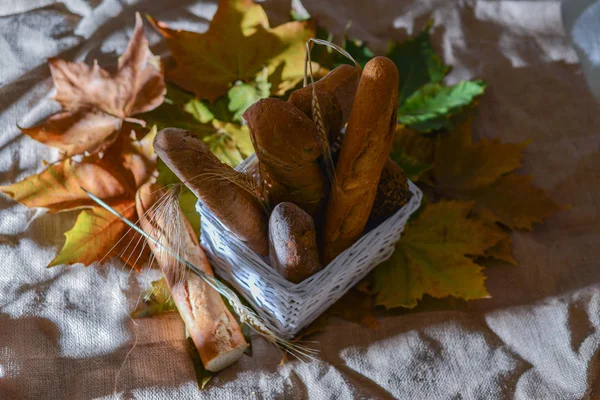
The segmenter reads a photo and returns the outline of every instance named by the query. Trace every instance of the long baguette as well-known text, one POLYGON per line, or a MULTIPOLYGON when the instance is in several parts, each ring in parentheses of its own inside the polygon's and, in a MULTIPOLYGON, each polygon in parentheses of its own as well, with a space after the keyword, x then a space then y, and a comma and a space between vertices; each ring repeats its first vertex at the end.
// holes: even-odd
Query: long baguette
MULTIPOLYGON (((358 70, 354 67, 349 65, 340 65, 334 69, 318 81, 314 83, 314 86, 325 128, 328 135, 329 142, 332 143, 338 138, 342 127, 348 120, 360 77, 358 70)), ((290 96, 288 101, 293 104, 313 120, 312 104, 313 90, 313 85, 309 85, 303 88, 295 90, 290 96)))
POLYGON ((361 77, 352 108, 346 132, 336 166, 336 178, 328 201, 323 240, 323 259, 326 264, 355 242, 363 232, 373 205, 382 169, 388 158, 392 145, 397 116, 398 88, 398 70, 392 61, 385 57, 376 57, 367 63, 361 77))
POLYGON ((259 162, 259 168, 263 186, 262 193, 268 201, 269 206, 273 207, 282 202, 293 202, 317 220, 321 215, 325 205, 326 189, 326 180, 317 160, 322 155, 318 141, 316 126, 303 112, 290 103, 273 98, 267 98, 259 101, 246 110, 243 117, 249 128, 252 140, 259 162))
POLYGON ((159 131, 154 141, 154 147, 158 155, 185 184, 239 239, 247 244, 252 250, 264 256, 268 255, 268 235, 267 231, 268 217, 265 208, 257 195, 252 189, 251 178, 247 175, 237 171, 222 163, 198 137, 189 131, 173 128, 167 128, 159 131))
MULTIPOLYGON (((176 306, 195 345, 205 368, 215 372, 223 369, 239 359, 248 346, 238 324, 223 302, 219 293, 206 284, 203 280, 193 273, 183 274, 177 261, 152 241, 147 241, 164 275, 176 306)), ((184 258, 212 276, 213 272, 203 251, 191 227, 178 206, 174 213, 163 213, 159 206, 155 212, 147 212, 162 199, 164 192, 149 184, 144 184, 136 194, 136 206, 142 228, 166 247, 183 253, 184 258)))

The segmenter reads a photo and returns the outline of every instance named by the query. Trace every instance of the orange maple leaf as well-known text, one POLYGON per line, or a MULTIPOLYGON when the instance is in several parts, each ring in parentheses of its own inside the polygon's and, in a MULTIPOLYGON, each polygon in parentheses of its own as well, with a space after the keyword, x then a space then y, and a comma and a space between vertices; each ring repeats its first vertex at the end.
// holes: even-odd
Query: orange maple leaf
POLYGON ((95 156, 84 157, 81 161, 66 159, 50 165, 39 174, 30 176, 19 182, 5 186, 0 186, 0 191, 17 201, 28 207, 40 207, 47 208, 50 213, 66 211, 81 208, 88 208, 96 204, 81 190, 82 186, 95 195, 110 202, 116 199, 128 198, 133 200, 138 187, 153 175, 156 167, 156 157, 151 146, 151 139, 154 135, 150 134, 139 142, 122 135, 120 139, 108 148, 102 158, 95 156))
POLYGON ((85 157, 80 161, 68 159, 52 164, 39 174, 28 177, 14 184, 0 187, 0 192, 4 193, 28 207, 46 207, 50 213, 85 208, 79 215, 74 227, 66 233, 67 241, 56 257, 48 266, 81 262, 87 265, 95 261, 100 261, 111 255, 118 256, 129 265, 140 268, 149 257, 149 251, 140 235, 132 231, 120 220, 94 203, 81 188, 83 187, 123 213, 125 217, 135 221, 137 217, 135 209, 135 195, 139 187, 144 183, 154 179, 156 175, 156 156, 151 145, 157 129, 153 129, 146 137, 139 141, 134 140, 134 132, 129 136, 121 135, 106 151, 101 158, 97 155, 85 157))
POLYGON ((300 82, 304 73, 304 62, 305 42, 316 34, 314 28, 309 22, 289 22, 270 29, 267 16, 262 7, 249 0, 221 0, 207 32, 201 33, 171 29, 164 23, 149 17, 156 30, 164 36, 176 62, 176 67, 167 73, 168 78, 184 89, 194 92, 198 97, 212 101, 226 93, 232 83, 238 80, 250 80, 262 71, 263 67, 267 66, 272 95, 280 95, 300 82))
MULTIPOLYGON (((150 259, 150 250, 147 246, 144 238, 111 213, 101 207, 95 205, 80 188, 71 192, 80 197, 80 205, 88 208, 80 213, 73 228, 65 233, 66 241, 63 247, 54 259, 50 262, 49 267, 61 264, 81 263, 88 265, 96 261, 102 261, 109 256, 118 256, 125 263, 139 270, 150 259)), ((114 176, 120 176, 119 181, 124 190, 123 195, 104 199, 126 218, 136 222, 138 218, 135 206, 135 194, 144 183, 154 180, 156 173, 156 156, 153 151, 152 142, 156 133, 155 128, 145 137, 139 141, 132 140, 134 133, 129 137, 123 136, 109 148, 103 158, 98 162, 112 167, 111 171, 114 176)), ((99 190, 93 179, 83 185, 90 193, 99 190)), ((48 193, 43 193, 48 197, 53 197, 48 193)))
POLYGON ((74 63, 54 58, 49 60, 49 64, 56 89, 55 100, 62 106, 63 111, 53 115, 39 125, 28 128, 20 128, 24 133, 36 140, 53 147, 61 149, 66 157, 85 152, 94 153, 105 149, 115 141, 121 130, 124 120, 133 115, 152 110, 163 102, 166 90, 159 58, 150 52, 147 39, 144 35, 142 20, 138 12, 134 33, 124 54, 119 59, 116 73, 110 73, 99 66, 96 62, 91 67, 83 63, 74 63))

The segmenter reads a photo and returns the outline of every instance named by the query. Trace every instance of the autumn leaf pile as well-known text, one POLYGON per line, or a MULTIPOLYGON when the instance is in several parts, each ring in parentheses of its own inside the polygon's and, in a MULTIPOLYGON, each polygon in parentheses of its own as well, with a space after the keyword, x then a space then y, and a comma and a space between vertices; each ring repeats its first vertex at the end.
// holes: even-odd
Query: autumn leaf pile
MULTIPOLYGON (((54 59, 48 61, 56 89, 55 99, 63 110, 33 127, 21 128, 25 135, 61 151, 60 158, 38 174, 1 188, 2 192, 28 207, 44 207, 51 213, 81 209, 74 227, 65 233, 65 244, 48 266, 81 263, 89 265, 113 255, 140 269, 149 258, 141 237, 87 197, 81 186, 103 199, 133 222, 138 219, 133 201, 139 186, 153 179, 166 186, 179 181, 156 157, 151 145, 156 129, 172 126, 195 131, 222 161, 235 166, 253 152, 247 128, 242 124, 241 115, 253 102, 270 95, 285 99, 291 90, 300 86, 304 72, 305 43, 310 37, 333 38, 311 19, 271 27, 262 7, 247 0, 222 0, 209 28, 205 33, 175 30, 149 15, 149 23, 165 39, 172 57, 162 61, 150 52, 139 14, 129 46, 118 60, 117 68, 110 72, 99 66, 54 59)), ((422 33, 402 43, 391 44, 386 55, 397 64, 400 74, 398 121, 410 129, 398 129, 391 157, 426 194, 422 207, 409 222, 392 258, 383 264, 327 314, 376 325, 374 318, 360 312, 374 303, 388 308, 416 306, 424 295, 473 299, 488 297, 482 263, 485 258, 492 258, 515 264, 511 251, 511 231, 529 229, 560 209, 545 193, 532 185, 530 178, 518 173, 527 143, 503 143, 497 139, 474 140, 470 125, 487 85, 482 80, 463 81, 451 86, 443 82, 452 67, 445 65, 432 46, 429 25, 422 33)), ((315 48, 313 54, 316 71, 321 74, 348 60, 324 48, 315 48)), ((343 38, 342 46, 363 66, 373 55, 367 44, 343 38)), ((198 230, 199 219, 194 209, 195 197, 187 191, 179 201, 186 215, 198 230)), ((155 312, 171 308, 154 298, 155 312)))

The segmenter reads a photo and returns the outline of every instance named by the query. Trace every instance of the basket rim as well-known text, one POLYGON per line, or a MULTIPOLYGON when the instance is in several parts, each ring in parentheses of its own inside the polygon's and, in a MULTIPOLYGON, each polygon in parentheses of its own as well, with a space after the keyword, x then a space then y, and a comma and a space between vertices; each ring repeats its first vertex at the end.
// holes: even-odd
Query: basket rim
MULTIPOLYGON (((333 266, 339 258, 348 256, 354 250, 360 246, 361 242, 369 240, 375 236, 395 225, 398 214, 408 211, 409 216, 415 212, 420 206, 422 198, 422 192, 412 181, 408 180, 409 188, 412 195, 408 203, 387 219, 369 232, 363 235, 351 246, 341 253, 318 272, 299 283, 292 283, 283 277, 269 265, 268 259, 257 254, 246 245, 234 234, 229 235, 228 240, 245 253, 253 258, 265 271, 262 271, 253 265, 247 265, 255 272, 272 285, 277 285, 279 289, 287 292, 294 297, 307 293, 307 289, 314 290, 315 287, 324 286, 332 282, 324 282, 320 278, 326 275, 332 274, 334 276, 346 273, 342 269, 332 270, 333 266)), ((225 232, 231 232, 221 221, 209 211, 199 199, 196 205, 196 209, 200 216, 202 225, 206 219, 208 223, 225 232)), ((247 158, 240 164, 235 169, 239 171, 246 171, 248 166, 252 164, 257 159, 255 153, 247 158)))

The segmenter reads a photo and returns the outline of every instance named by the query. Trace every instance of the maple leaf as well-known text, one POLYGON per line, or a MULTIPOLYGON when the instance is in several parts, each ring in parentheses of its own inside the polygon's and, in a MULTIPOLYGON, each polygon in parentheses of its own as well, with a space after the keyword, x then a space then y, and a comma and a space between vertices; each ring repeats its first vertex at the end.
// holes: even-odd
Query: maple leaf
MULTIPOLYGON (((65 233, 66 242, 55 258, 50 263, 48 267, 64 264, 82 263, 88 265, 97 261, 102 261, 109 256, 117 256, 128 265, 139 270, 150 259, 150 251, 141 235, 134 231, 118 218, 108 211, 95 205, 90 199, 85 199, 92 207, 81 212, 78 217, 73 228, 65 233)), ((152 143, 157 131, 155 126, 150 133, 140 141, 135 141, 128 137, 124 136, 110 147, 100 162, 105 162, 113 166, 114 170, 123 175, 128 175, 129 186, 126 194, 113 199, 105 199, 108 203, 130 221, 138 221, 135 205, 135 194, 138 188, 146 182, 154 177, 156 169, 156 156, 152 147, 152 143)), ((80 188, 72 192, 87 197, 80 188)), ((91 184, 87 181, 84 185, 87 189, 91 184)))
POLYGON ((436 140, 434 155, 435 162, 433 173, 436 184, 436 191, 444 196, 461 200, 471 200, 475 202, 475 214, 489 223, 498 222, 511 229, 532 229, 535 222, 540 222, 545 218, 561 209, 540 189, 533 187, 529 177, 512 174, 512 172, 521 166, 522 152, 529 142, 517 143, 502 143, 497 139, 489 140, 483 139, 476 143, 472 142, 471 123, 470 119, 452 132, 442 135, 436 140))
POLYGON ((226 93, 229 101, 228 110, 233 113, 232 120, 241 123, 242 121, 242 114, 252 105, 259 100, 263 98, 269 97, 271 85, 268 81, 268 70, 265 68, 262 73, 257 76, 255 82, 245 83, 239 81, 226 93))
POLYGON ((433 47, 430 36, 432 22, 430 22, 422 33, 402 43, 393 44, 388 50, 387 55, 398 67, 400 79, 399 84, 399 106, 402 106, 405 100, 420 88, 425 85, 439 83, 451 70, 451 66, 445 65, 433 47))
POLYGON ((512 254, 512 239, 509 234, 505 233, 505 236, 493 246, 486 250, 485 257, 489 257, 515 265, 518 265, 512 254))
POLYGON ((425 85, 416 91, 409 97, 405 101, 398 109, 398 118, 400 122, 420 132, 427 133, 436 130, 453 128, 452 118, 461 112, 485 91, 486 85, 483 81, 479 80, 474 81, 463 81, 453 86, 443 86, 438 83, 430 83, 425 85))
MULTIPOLYGON (((101 207, 92 207, 91 209, 82 211, 79 215, 73 228, 65 233, 66 241, 62 249, 53 260, 49 263, 48 267, 65 264, 82 263, 86 265, 102 260, 113 250, 115 245, 125 234, 128 228, 124 223, 110 212, 101 207)), ((111 206, 126 218, 131 219, 135 218, 135 201, 125 200, 111 206)))
POLYGON ((73 228, 66 233, 66 243, 49 266, 64 264, 83 263, 87 265, 95 261, 100 261, 109 256, 119 256, 126 263, 139 269, 149 259, 149 251, 145 246, 141 236, 127 227, 124 223, 102 208, 96 206, 81 188, 84 188, 104 200, 131 220, 137 220, 134 200, 137 189, 156 174, 156 157, 151 143, 156 133, 156 127, 145 137, 139 141, 134 140, 134 132, 130 136, 120 135, 118 140, 110 146, 102 157, 96 155, 85 157, 80 161, 67 159, 51 165, 39 174, 28 177, 22 181, 11 185, 0 187, 0 191, 29 207, 46 207, 50 213, 85 208, 79 215, 73 228))
POLYGON ((272 94, 283 95, 285 91, 294 87, 303 78, 305 42, 314 35, 314 30, 310 22, 289 22, 270 29, 267 16, 262 7, 249 0, 221 0, 207 32, 201 33, 170 29, 166 24, 149 17, 151 24, 165 37, 168 46, 176 62, 176 67, 167 73, 168 78, 183 88, 193 92, 201 99, 207 99, 211 102, 227 92, 232 83, 239 80, 244 81, 252 80, 262 71, 263 67, 267 67, 272 94))
POLYGON ((408 129, 401 125, 397 125, 390 158, 402 168, 407 178, 414 182, 419 181, 424 174, 433 168, 433 141, 415 131, 408 129))
POLYGON ((150 143, 156 132, 156 130, 141 141, 137 142, 124 135, 108 149, 102 158, 95 156, 84 157, 81 161, 66 159, 50 165, 39 174, 30 176, 19 182, 9 185, 0 187, 0 191, 17 201, 28 207, 42 207, 53 213, 94 206, 95 204, 81 188, 84 187, 93 194, 100 198, 107 200, 127 198, 134 199, 137 188, 154 173, 156 157, 150 143))
POLYGON ((125 119, 133 115, 149 111, 161 104, 165 93, 165 85, 158 57, 153 56, 148 47, 148 42, 144 35, 141 17, 138 12, 133 35, 125 52, 119 59, 116 72, 110 73, 99 66, 96 62, 91 67, 83 63, 74 63, 54 58, 48 61, 56 89, 55 100, 62 106, 63 111, 53 115, 39 125, 29 128, 20 128, 24 133, 36 140, 53 147, 61 149, 66 157, 85 152, 94 153, 105 149, 116 140, 125 119))
POLYGON ((534 187, 531 182, 531 177, 514 174, 510 174, 501 178, 489 186, 476 189, 469 193, 470 197, 476 202, 476 212, 477 216, 487 221, 498 222, 511 229, 532 230, 534 223, 542 222, 546 218, 563 209, 559 206, 541 189, 534 187))
POLYGON ((259 100, 269 96, 271 85, 268 81, 267 71, 265 67, 253 82, 236 81, 225 96, 219 97, 212 105, 207 101, 196 98, 191 94, 171 84, 167 84, 167 92, 164 103, 152 111, 138 116, 149 124, 156 124, 159 130, 174 126, 199 133, 203 132, 207 135, 211 134, 212 126, 207 124, 214 120, 229 122, 242 123, 241 115, 245 112, 247 108, 259 100))
POLYGON ((77 162, 68 159, 51 165, 39 174, 28 177, 21 181, 11 185, 0 187, 0 191, 28 207, 41 207, 48 208, 50 213, 71 210, 91 205, 91 201, 80 187, 84 186, 93 194, 104 199, 116 198, 124 195, 132 189, 124 182, 125 178, 120 177, 114 173, 112 166, 102 162, 95 163, 90 161, 77 162))
POLYGON ((137 116, 151 126, 156 126, 159 131, 168 127, 176 127, 196 132, 203 131, 211 127, 206 124, 215 118, 206 104, 194 98, 193 94, 186 92, 171 84, 167 84, 167 92, 165 96, 165 101, 158 107, 150 111, 137 116))
POLYGON ((391 258, 376 268, 373 275, 373 291, 377 293, 376 304, 389 308, 402 307, 411 308, 415 307, 424 294, 439 298, 450 296, 458 297, 469 300, 489 297, 484 284, 485 278, 482 272, 482 267, 473 261, 472 256, 484 256, 487 250, 498 243, 503 237, 502 233, 478 220, 468 217, 473 205, 468 202, 442 201, 437 203, 427 205, 417 217, 408 224, 391 258))
POLYGON ((166 312, 176 311, 177 309, 169 288, 167 284, 166 279, 163 277, 155 281, 151 282, 151 287, 143 293, 143 301, 138 304, 136 308, 130 315, 134 318, 143 318, 166 312))

